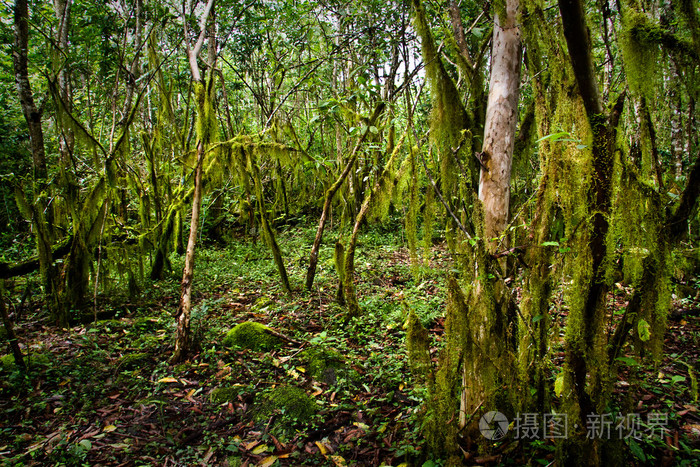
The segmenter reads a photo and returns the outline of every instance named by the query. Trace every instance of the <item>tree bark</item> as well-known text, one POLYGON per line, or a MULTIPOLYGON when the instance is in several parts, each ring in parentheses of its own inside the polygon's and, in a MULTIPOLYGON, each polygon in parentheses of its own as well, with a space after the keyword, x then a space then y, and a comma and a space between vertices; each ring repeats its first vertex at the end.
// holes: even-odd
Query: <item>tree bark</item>
POLYGON ((522 46, 520 38, 520 30, 516 22, 516 18, 519 7, 519 0, 507 0, 506 5, 507 17, 501 18, 496 14, 493 36, 493 45, 489 91, 482 152, 483 166, 480 173, 479 196, 484 208, 484 233, 491 254, 497 250, 499 242, 491 240, 500 236, 504 231, 508 221, 509 211, 511 169, 518 117, 518 104, 522 55, 522 46))
POLYGON ((194 276, 195 258, 195 253, 201 206, 202 182, 202 169, 204 154, 204 142, 200 140, 197 147, 197 160, 194 179, 195 186, 193 199, 190 229, 181 284, 181 294, 177 314, 177 331, 174 354, 171 361, 176 362, 184 360, 190 347, 190 325, 192 284, 194 276))

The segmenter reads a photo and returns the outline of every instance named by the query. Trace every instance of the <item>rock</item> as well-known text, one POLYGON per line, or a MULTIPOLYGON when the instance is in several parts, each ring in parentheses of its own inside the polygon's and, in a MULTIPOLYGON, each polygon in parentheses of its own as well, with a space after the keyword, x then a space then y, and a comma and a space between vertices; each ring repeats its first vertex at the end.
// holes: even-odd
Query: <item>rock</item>
POLYGON ((253 322, 245 322, 237 325, 227 333, 223 341, 223 345, 230 348, 235 346, 240 348, 261 351, 268 351, 282 346, 282 340, 278 337, 270 333, 270 328, 259 323, 253 322))
POLYGON ((273 415, 278 413, 281 414, 281 419, 277 424, 284 427, 292 423, 298 422, 303 423, 307 422, 317 413, 319 408, 315 401, 302 389, 298 387, 284 385, 275 388, 265 395, 257 408, 256 419, 261 422, 266 420, 273 415))

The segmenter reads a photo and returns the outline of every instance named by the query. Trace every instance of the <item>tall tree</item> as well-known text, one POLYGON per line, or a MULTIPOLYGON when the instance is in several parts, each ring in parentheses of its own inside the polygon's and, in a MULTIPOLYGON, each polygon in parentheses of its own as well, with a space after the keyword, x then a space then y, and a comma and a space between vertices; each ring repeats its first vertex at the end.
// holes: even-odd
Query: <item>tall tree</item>
POLYGON ((59 300, 58 274, 53 262, 51 249, 54 237, 51 226, 51 210, 48 206, 49 188, 42 122, 42 109, 36 105, 29 78, 28 63, 29 21, 28 0, 16 0, 14 8, 14 40, 13 61, 16 85, 23 114, 27 123, 33 164, 33 184, 32 199, 27 200, 24 193, 19 187, 15 190, 17 202, 21 212, 33 225, 39 257, 40 268, 49 307, 57 324, 64 326, 68 326, 68 317, 59 300))
MULTIPOLYGON (((190 324, 192 301, 192 287, 194 276, 195 254, 202 200, 202 177, 205 152, 209 144, 215 136, 216 126, 216 118, 212 104, 211 92, 215 82, 214 63, 208 63, 209 69, 208 82, 203 79, 197 60, 207 34, 207 22, 214 7, 214 0, 208 0, 199 22, 200 33, 193 48, 186 42, 186 53, 195 90, 195 94, 197 117, 197 130, 196 153, 194 172, 194 190, 189 234, 181 284, 181 294, 176 316, 177 324, 175 348, 171 361, 178 362, 185 359, 190 346, 190 324)), ((188 37, 187 21, 184 17, 185 36, 188 37)), ((208 47, 216 49, 215 42, 211 41, 208 47)))

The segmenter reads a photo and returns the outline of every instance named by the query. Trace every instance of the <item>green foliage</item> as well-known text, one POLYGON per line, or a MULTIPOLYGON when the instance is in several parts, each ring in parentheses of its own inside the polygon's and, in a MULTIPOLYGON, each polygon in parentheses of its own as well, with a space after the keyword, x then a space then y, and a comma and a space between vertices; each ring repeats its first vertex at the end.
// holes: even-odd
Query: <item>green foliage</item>
POLYGON ((245 322, 237 325, 227 333, 222 342, 225 347, 239 347, 244 349, 248 349, 262 351, 268 351, 280 347, 282 344, 280 338, 268 332, 271 329, 266 326, 255 322, 245 322))

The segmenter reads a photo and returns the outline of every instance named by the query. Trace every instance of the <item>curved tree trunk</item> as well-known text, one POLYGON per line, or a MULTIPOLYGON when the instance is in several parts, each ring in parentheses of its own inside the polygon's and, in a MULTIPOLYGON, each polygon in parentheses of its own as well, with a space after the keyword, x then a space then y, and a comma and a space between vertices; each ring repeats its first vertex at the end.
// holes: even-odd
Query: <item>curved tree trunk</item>
POLYGON ((321 216, 309 258, 309 264, 306 277, 306 289, 311 291, 315 277, 316 270, 318 262, 318 253, 322 239, 326 223, 328 219, 333 198, 336 193, 349 174, 357 159, 359 150, 369 134, 369 127, 374 125, 383 112, 386 103, 381 102, 375 109, 367 124, 367 128, 355 145, 351 154, 343 170, 336 180, 325 193, 324 204, 321 216))

